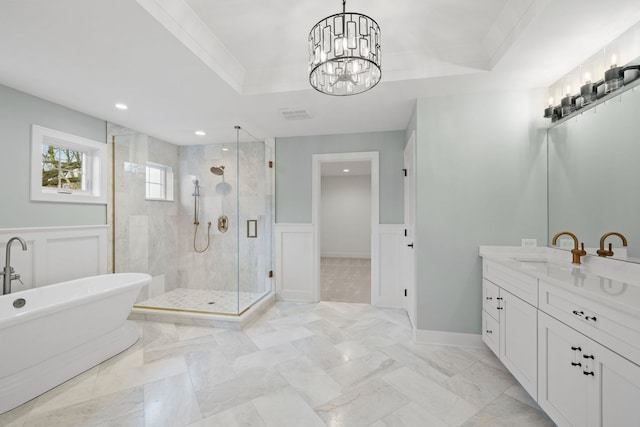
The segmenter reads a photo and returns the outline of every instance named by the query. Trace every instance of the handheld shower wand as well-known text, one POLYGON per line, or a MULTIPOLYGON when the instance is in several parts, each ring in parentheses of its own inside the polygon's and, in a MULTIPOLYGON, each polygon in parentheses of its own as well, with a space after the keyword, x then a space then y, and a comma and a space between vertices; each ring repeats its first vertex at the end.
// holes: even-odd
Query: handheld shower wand
POLYGON ((196 242, 197 234, 199 223, 200 197, 200 191, 199 180, 195 179, 193 181, 194 187, 194 191, 191 196, 194 196, 194 223, 195 227, 194 231, 193 244, 194 251, 198 253, 203 253, 209 248, 210 244, 210 234, 211 222, 208 222, 207 235, 207 244, 205 248, 201 250, 197 249, 196 242))

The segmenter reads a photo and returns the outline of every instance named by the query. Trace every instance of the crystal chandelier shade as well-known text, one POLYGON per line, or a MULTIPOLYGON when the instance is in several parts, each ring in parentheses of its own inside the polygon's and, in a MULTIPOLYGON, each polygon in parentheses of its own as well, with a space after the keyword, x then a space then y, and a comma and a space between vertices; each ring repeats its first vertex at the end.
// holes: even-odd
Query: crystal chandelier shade
POLYGON ((309 79, 310 83, 316 90, 329 95, 342 96, 353 95, 364 92, 374 87, 381 79, 380 27, 372 18, 358 13, 346 12, 346 0, 343 3, 343 12, 327 17, 316 24, 309 33, 309 58, 310 70, 309 79))

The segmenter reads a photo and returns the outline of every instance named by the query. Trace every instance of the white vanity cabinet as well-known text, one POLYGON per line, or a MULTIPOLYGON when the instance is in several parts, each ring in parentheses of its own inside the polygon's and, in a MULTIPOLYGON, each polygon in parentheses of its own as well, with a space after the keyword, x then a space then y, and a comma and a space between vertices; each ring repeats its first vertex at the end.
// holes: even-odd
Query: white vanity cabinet
POLYGON ((539 312, 539 364, 538 403, 559 426, 612 427, 640 426, 640 367, 547 314, 539 312))
POLYGON ((534 399, 537 395, 537 308, 530 302, 537 303, 537 279, 511 271, 490 261, 485 261, 483 265, 483 341, 491 348, 501 361, 534 399))
MULTIPOLYGON (((497 354, 501 361, 553 420, 560 427, 640 427, 640 289, 633 275, 627 276, 630 283, 595 274, 595 266, 602 269, 601 260, 590 260, 595 265, 594 270, 540 260, 522 261, 502 256, 498 257, 483 257, 483 341, 497 354)), ((615 268, 636 268, 626 264, 615 268)))

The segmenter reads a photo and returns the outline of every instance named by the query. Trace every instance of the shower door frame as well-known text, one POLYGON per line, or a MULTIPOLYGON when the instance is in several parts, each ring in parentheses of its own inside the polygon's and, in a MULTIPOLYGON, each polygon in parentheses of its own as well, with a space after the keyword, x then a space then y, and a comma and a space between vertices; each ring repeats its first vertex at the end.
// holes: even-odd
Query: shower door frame
POLYGON ((319 302, 321 298, 320 276, 321 240, 321 163, 357 161, 369 161, 371 165, 371 305, 378 305, 380 292, 379 267, 379 161, 379 152, 351 152, 344 153, 313 154, 312 159, 312 233, 313 251, 312 294, 315 302, 319 302))

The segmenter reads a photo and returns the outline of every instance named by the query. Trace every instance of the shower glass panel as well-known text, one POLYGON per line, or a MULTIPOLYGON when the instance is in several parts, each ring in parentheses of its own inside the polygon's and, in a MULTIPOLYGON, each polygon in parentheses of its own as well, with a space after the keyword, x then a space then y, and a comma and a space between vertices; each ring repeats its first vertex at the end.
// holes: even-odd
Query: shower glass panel
POLYGON ((238 291, 239 313, 251 306, 250 302, 262 297, 271 291, 271 247, 272 199, 271 195, 272 183, 272 170, 269 165, 271 158, 271 148, 262 142, 255 140, 239 141, 238 172, 238 245, 239 257, 242 261, 238 266, 238 291))
POLYGON ((153 275, 153 282, 139 297, 134 307, 163 313, 175 312, 205 314, 240 315, 272 290, 272 271, 273 171, 268 165, 273 159, 273 148, 242 129, 230 129, 227 143, 186 146, 171 144, 114 124, 109 124, 110 139, 114 146, 113 217, 113 268, 114 272, 138 271, 153 275), (148 164, 171 172, 164 182, 172 185, 173 200, 161 200, 145 197, 148 164))

